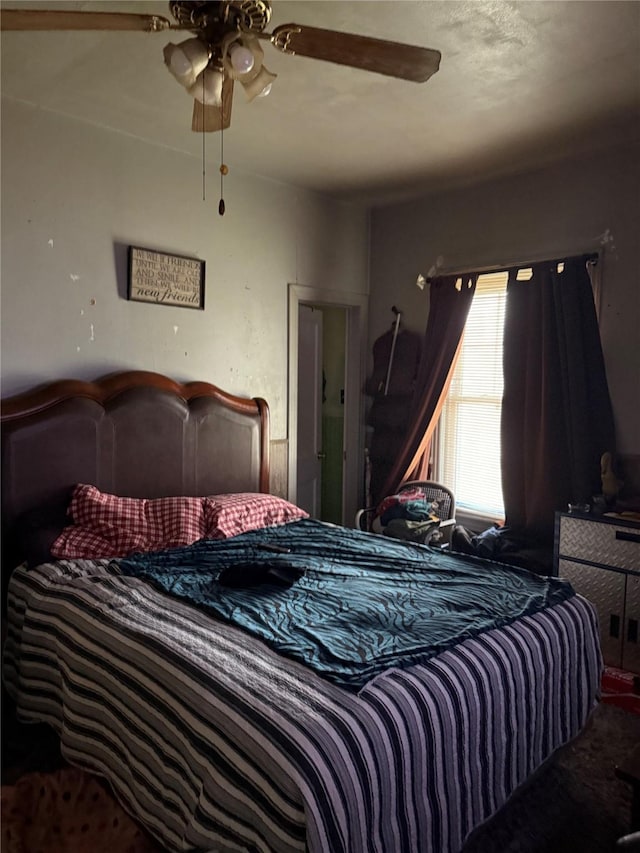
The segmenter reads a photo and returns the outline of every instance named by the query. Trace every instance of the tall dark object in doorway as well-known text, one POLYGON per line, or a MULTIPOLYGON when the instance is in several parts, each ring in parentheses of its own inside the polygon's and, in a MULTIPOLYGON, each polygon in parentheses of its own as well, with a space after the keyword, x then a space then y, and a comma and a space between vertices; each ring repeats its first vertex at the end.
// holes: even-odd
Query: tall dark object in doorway
POLYGON ((397 458, 406 435, 413 393, 421 352, 421 338, 419 334, 402 328, 400 312, 393 306, 395 318, 391 328, 377 339, 373 346, 373 371, 365 386, 365 392, 373 398, 367 421, 374 430, 369 444, 370 476, 370 502, 377 502, 382 493, 382 488, 397 458))

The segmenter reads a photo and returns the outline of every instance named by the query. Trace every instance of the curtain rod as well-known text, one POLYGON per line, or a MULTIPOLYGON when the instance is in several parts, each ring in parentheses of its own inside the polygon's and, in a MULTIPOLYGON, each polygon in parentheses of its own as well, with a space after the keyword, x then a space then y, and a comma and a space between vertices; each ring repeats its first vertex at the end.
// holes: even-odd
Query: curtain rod
POLYGON ((526 268, 535 264, 557 262, 574 257, 584 256, 588 256, 588 260, 598 263, 600 253, 592 251, 569 254, 565 254, 559 257, 553 258, 544 257, 520 262, 516 261, 507 263, 495 264, 488 266, 478 266, 460 269, 439 269, 436 276, 428 276, 425 283, 430 283, 435 277, 445 275, 459 275, 461 276, 474 273, 480 273, 501 272, 516 267, 526 268))

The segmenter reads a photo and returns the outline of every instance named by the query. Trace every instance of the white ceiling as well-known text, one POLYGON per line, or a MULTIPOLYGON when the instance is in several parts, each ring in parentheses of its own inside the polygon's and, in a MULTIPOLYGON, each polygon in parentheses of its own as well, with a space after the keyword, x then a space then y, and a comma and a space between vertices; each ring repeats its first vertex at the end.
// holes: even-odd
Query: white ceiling
MULTIPOLYGON (((321 191, 373 201, 393 194, 470 182, 487 176, 525 169, 556 158, 631 138, 640 140, 640 1, 561 0, 518 2, 499 0, 431 0, 355 1, 274 0, 270 30, 288 21, 440 49, 442 56, 440 70, 427 83, 418 84, 306 58, 283 55, 266 43, 264 64, 279 76, 269 97, 246 103, 241 87, 236 87, 231 127, 224 135, 225 161, 234 168, 321 191)), ((190 131, 192 100, 165 69, 161 50, 168 41, 181 42, 182 33, 3 32, 2 36, 2 97, 19 100, 200 157, 203 137, 190 131)), ((2 8, 61 8, 154 13, 169 17, 167 2, 3 2, 2 8)), ((217 162, 220 134, 206 136, 207 156, 217 162)))

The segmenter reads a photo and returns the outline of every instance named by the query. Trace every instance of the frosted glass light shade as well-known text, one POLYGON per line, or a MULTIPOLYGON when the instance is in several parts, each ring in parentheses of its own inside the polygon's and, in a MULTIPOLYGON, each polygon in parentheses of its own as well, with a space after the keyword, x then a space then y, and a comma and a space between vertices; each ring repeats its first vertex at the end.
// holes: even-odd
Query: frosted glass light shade
POLYGON ((271 88, 271 85, 278 76, 268 71, 263 65, 258 74, 252 77, 247 81, 241 80, 246 96, 248 101, 252 101, 254 98, 268 94, 271 88))
POLYGON ((245 82, 256 77, 262 66, 264 52, 258 38, 244 33, 240 38, 233 34, 234 41, 223 47, 223 61, 227 74, 235 80, 245 82), (241 68, 240 58, 244 58, 247 62, 241 68), (238 57, 238 63, 236 68, 236 57, 238 57), (252 63, 248 62, 251 55, 252 63))
POLYGON ((163 52, 165 63, 174 77, 187 89, 193 85, 197 77, 206 68, 210 58, 209 48, 199 38, 194 37, 178 45, 171 43, 166 45, 163 52))
POLYGON ((209 69, 205 69, 196 79, 194 83, 188 90, 189 93, 195 100, 208 106, 221 106, 222 102, 222 95, 223 75, 219 70, 209 69))
POLYGON ((254 56, 251 50, 239 43, 234 43, 229 50, 229 57, 232 68, 236 73, 240 75, 248 73, 253 69, 255 62, 254 56))

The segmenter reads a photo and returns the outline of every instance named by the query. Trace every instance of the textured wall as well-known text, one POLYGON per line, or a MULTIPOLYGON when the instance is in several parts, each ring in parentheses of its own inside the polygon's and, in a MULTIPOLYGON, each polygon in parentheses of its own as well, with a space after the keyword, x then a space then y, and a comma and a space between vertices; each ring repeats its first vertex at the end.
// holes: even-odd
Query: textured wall
POLYGON ((36 383, 65 376, 90 379, 112 371, 135 368, 159 371, 181 380, 206 379, 236 394, 266 397, 271 407, 273 439, 286 439, 288 299, 287 284, 293 282, 340 291, 367 292, 368 227, 366 210, 240 172, 234 161, 232 134, 226 140, 226 158, 231 170, 225 181, 226 216, 218 216, 219 174, 214 155, 208 165, 207 201, 202 201, 202 164, 198 159, 4 99, 2 120, 2 392, 4 396, 22 391, 36 383), (206 261, 206 309, 202 311, 127 301, 127 251, 129 244, 197 257, 206 261))
POLYGON ((640 326, 640 257, 637 244, 640 231, 640 149, 630 145, 559 163, 538 171, 423 197, 417 200, 374 210, 372 217, 370 307, 370 345, 392 320, 391 304, 402 310, 406 325, 424 332, 428 310, 428 288, 421 292, 415 284, 418 273, 425 274, 441 257, 443 268, 450 271, 549 258, 595 250, 603 251, 600 328, 617 428, 619 451, 629 456, 640 454, 640 351, 637 343, 640 326))

